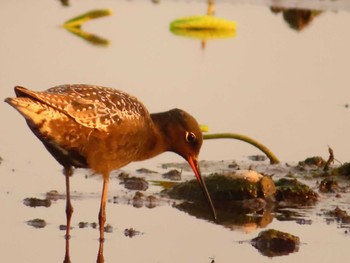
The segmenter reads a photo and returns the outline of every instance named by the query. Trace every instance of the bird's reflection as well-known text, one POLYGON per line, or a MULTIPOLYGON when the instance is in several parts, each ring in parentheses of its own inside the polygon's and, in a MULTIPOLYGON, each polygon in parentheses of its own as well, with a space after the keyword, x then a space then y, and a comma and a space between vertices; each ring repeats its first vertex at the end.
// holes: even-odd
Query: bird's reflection
POLYGON ((64 261, 62 262, 67 263, 71 263, 70 256, 69 241, 69 237, 65 237, 65 252, 64 261))
POLYGON ((97 257, 97 261, 95 262, 100 263, 104 263, 104 259, 103 250, 104 243, 101 239, 99 243, 99 248, 97 257))
MULTIPOLYGON (((67 237, 65 239, 65 253, 63 263, 71 263, 70 254, 70 239, 71 238, 67 237)), ((99 263, 104 263, 104 257, 103 253, 104 243, 101 239, 99 242, 99 248, 98 250, 96 262, 99 263)))

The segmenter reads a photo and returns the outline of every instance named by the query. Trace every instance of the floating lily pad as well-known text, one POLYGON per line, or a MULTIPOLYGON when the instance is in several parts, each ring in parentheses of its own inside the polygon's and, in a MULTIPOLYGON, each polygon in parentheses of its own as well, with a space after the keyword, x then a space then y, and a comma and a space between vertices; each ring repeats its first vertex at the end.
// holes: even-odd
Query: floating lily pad
POLYGON ((177 19, 170 23, 170 30, 173 34, 203 40, 225 38, 234 37, 236 34, 236 23, 232 21, 208 15, 200 15, 196 16, 193 16, 177 19))
POLYGON ((172 22, 171 21, 170 28, 173 29, 180 29, 201 30, 229 30, 234 31, 236 28, 236 23, 232 21, 229 20, 208 15, 196 15, 198 16, 193 16, 177 19, 172 22))

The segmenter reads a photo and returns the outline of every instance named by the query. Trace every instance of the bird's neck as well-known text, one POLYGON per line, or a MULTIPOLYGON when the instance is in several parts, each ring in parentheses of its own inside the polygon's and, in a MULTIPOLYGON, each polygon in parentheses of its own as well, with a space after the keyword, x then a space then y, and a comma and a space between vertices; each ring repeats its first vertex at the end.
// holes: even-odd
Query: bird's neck
POLYGON ((162 153, 170 150, 169 141, 167 137, 167 129, 168 123, 167 112, 163 112, 161 113, 156 113, 150 114, 151 120, 151 126, 147 137, 146 143, 143 148, 143 152, 139 155, 142 156, 142 160, 148 159, 156 156, 162 153))

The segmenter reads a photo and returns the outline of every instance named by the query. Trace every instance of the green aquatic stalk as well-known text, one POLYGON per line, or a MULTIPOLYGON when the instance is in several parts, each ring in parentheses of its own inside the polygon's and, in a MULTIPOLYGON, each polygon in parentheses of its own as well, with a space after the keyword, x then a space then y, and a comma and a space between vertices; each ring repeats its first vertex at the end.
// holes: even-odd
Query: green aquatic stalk
POLYGON ((207 140, 214 139, 235 139, 243 141, 248 143, 256 147, 263 152, 264 152, 269 159, 271 164, 276 164, 280 163, 280 162, 276 156, 265 146, 257 141, 247 136, 239 134, 233 133, 219 133, 215 134, 203 134, 203 139, 207 140))

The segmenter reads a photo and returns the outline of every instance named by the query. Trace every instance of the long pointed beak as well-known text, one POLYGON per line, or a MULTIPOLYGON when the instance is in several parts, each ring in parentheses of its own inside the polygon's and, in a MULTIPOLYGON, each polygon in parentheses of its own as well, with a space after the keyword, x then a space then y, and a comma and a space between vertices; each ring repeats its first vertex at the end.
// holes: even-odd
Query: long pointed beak
POLYGON ((197 159, 193 158, 195 157, 190 156, 188 159, 188 162, 195 174, 196 178, 199 183, 202 190, 207 200, 213 215, 214 220, 216 221, 217 219, 217 217, 215 209, 208 191, 204 180, 203 179, 201 175, 199 165, 197 159))

